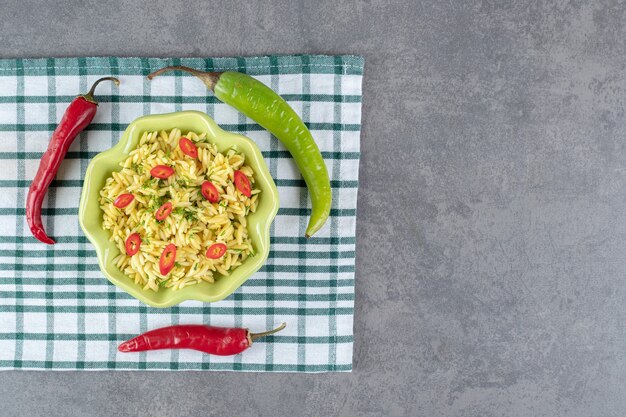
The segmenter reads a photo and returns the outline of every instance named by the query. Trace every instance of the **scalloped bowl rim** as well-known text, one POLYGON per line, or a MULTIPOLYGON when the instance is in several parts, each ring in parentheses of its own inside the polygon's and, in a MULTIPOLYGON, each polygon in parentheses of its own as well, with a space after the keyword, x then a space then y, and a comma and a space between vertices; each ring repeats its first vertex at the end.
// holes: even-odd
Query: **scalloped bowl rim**
POLYGON ((149 115, 139 117, 129 124, 118 143, 111 148, 96 155, 90 163, 86 171, 79 207, 79 223, 86 236, 95 247, 100 268, 109 281, 144 303, 154 307, 169 307, 187 300, 194 300, 204 302, 214 302, 226 298, 242 285, 245 281, 263 266, 269 254, 270 242, 270 227, 279 207, 278 191, 258 146, 250 139, 244 136, 223 130, 207 114, 197 111, 182 111, 173 113, 149 115), (186 287, 181 290, 161 290, 157 292, 145 290, 115 266, 111 260, 120 253, 116 245, 108 240, 110 233, 102 228, 102 212, 99 202, 99 193, 111 172, 120 170, 119 163, 126 159, 129 153, 137 147, 141 134, 147 130, 167 130, 177 127, 184 131, 206 132, 209 142, 214 143, 221 153, 236 144, 238 151, 245 155, 247 163, 254 169, 256 185, 262 190, 256 212, 248 216, 249 235, 255 247, 256 255, 248 258, 228 276, 220 276, 214 284, 204 282, 186 287))

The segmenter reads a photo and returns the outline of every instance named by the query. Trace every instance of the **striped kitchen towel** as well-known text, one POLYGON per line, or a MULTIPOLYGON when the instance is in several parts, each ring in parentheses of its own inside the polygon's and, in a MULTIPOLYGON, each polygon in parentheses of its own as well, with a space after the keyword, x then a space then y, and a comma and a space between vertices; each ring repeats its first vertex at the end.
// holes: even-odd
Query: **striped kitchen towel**
POLYGON ((355 56, 322 56, 302 55, 203 59, 103 58, 0 59, 0 288, 0 369, 189 370, 288 371, 302 372, 351 371, 352 365, 356 203, 357 199, 363 59, 355 56), (203 110, 225 129, 251 137, 260 147, 279 190, 281 208, 271 228, 271 251, 266 265, 226 300, 210 304, 191 301, 166 309, 148 307, 108 282, 99 269, 94 250, 78 226, 77 211, 84 173, 91 157, 115 145, 128 123, 141 116, 184 110, 203 110), (171 72, 150 82, 144 76, 166 65, 183 65, 211 71, 234 70, 251 74, 281 94, 308 124, 326 160, 334 194, 331 216, 325 227, 312 239, 303 238, 310 209, 306 187, 291 157, 282 144, 254 122, 216 99, 196 77, 171 72), (122 85, 101 84, 98 89, 99 110, 91 126, 74 142, 44 202, 44 226, 57 243, 51 247, 33 239, 25 221, 25 197, 51 133, 71 100, 80 93, 85 93, 97 77, 117 75, 122 85), (179 323, 247 327, 254 331, 269 329, 282 322, 289 323, 285 331, 261 340, 243 354, 230 357, 211 356, 192 351, 160 351, 126 354, 117 352, 117 343, 150 329, 179 323))

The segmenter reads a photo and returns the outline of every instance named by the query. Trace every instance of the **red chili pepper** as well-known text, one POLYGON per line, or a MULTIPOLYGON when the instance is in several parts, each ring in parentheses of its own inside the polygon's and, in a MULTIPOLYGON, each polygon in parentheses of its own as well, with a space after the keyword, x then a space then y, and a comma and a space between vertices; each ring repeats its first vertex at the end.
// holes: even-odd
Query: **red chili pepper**
POLYGON ((190 349, 216 355, 225 356, 234 355, 242 352, 251 346, 253 341, 265 336, 273 334, 285 328, 285 322, 275 329, 261 333, 250 333, 248 329, 242 328, 228 328, 199 325, 179 325, 166 327, 149 331, 145 333, 120 344, 117 349, 121 352, 135 352, 162 349, 190 349))
POLYGON ((177 248, 174 244, 170 243, 165 248, 160 257, 159 261, 159 265, 160 273, 165 276, 172 270, 175 265, 177 248))
POLYGON ((130 235, 129 235, 125 243, 125 248, 128 256, 134 256, 139 251, 141 243, 141 238, 139 234, 138 233, 134 233, 130 235))
POLYGON ((179 141, 179 146, 182 152, 188 156, 192 157, 193 158, 197 158, 198 156, 198 151, 196 145, 189 139, 185 137, 181 137, 179 141))
POLYGON ((211 259, 218 259, 222 257, 226 252, 227 251, 227 247, 225 244, 221 243, 217 243, 213 244, 207 249, 206 253, 206 257, 210 258, 211 259))
POLYGON ((165 220, 171 213, 173 209, 173 206, 171 202, 166 202, 155 212, 155 216, 156 220, 161 221, 165 220))
POLYGON ((201 188, 201 192, 202 194, 205 198, 206 199, 212 203, 215 203, 219 201, 219 193, 217 189, 211 182, 207 181, 206 181, 202 183, 201 188))
POLYGON ((161 179, 165 179, 169 177, 175 173, 174 169, 168 166, 164 165, 158 165, 151 169, 150 173, 152 177, 155 177, 161 179))
POLYGON ((123 208, 129 205, 134 199, 134 195, 130 194, 120 194, 116 199, 113 204, 115 207, 119 208, 123 208))
POLYGON ((119 85, 119 80, 112 77, 105 77, 96 81, 87 94, 78 96, 70 103, 59 124, 52 135, 47 150, 42 156, 38 170, 30 186, 26 204, 26 218, 33 236, 44 243, 51 244, 56 242, 45 233, 41 217, 42 204, 48 188, 55 176, 70 146, 79 133, 85 129, 92 121, 96 113, 98 104, 93 97, 96 86, 104 80, 110 80, 119 85))
POLYGON ((251 184, 247 176, 241 171, 238 170, 234 172, 234 181, 237 188, 241 193, 247 197, 251 197, 251 184))

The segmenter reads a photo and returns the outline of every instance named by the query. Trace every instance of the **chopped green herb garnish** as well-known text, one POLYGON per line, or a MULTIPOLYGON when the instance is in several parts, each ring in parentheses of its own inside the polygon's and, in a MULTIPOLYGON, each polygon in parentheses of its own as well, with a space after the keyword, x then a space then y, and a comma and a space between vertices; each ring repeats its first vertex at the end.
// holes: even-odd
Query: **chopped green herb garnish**
POLYGON ((187 220, 191 222, 196 220, 196 214, 192 210, 182 207, 178 207, 172 212, 179 215, 180 215, 186 219, 187 220))
POLYGON ((185 210, 184 217, 187 221, 192 222, 196 220, 196 216, 194 212, 190 210, 185 210))
POLYGON ((168 281, 166 280, 162 280, 164 281, 160 281, 158 285, 160 285, 158 286, 162 288, 166 287, 168 281))
POLYGON ((151 199, 150 206, 151 210, 153 211, 158 209, 170 199, 169 195, 169 191, 163 196, 155 196, 151 199))
POLYGON ((143 172, 143 166, 140 164, 133 162, 131 165, 131 169, 136 172, 140 174, 144 173, 143 172))
POLYGON ((156 178, 151 178, 147 180, 142 184, 142 189, 154 188, 158 182, 158 179, 156 178))
POLYGON ((182 265, 180 263, 176 262, 174 263, 175 267, 179 267, 178 268, 182 267, 182 265))
POLYGON ((184 183, 189 183, 191 181, 188 177, 184 175, 180 175, 179 178, 180 181, 184 183))

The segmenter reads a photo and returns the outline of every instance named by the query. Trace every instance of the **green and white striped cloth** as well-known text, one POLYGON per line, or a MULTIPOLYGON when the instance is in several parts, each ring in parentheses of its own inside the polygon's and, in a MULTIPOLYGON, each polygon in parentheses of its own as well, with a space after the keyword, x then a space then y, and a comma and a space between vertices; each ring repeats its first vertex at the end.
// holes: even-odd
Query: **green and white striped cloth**
POLYGON ((355 231, 360 135, 363 58, 352 56, 318 56, 305 55, 238 58, 181 59, 127 58, 81 58, 0 60, 0 296, 0 369, 65 369, 294 371, 298 372, 351 371, 352 356, 355 255, 355 231), (77 210, 84 172, 92 156, 115 145, 128 123, 140 116, 182 110, 203 110, 224 128, 247 135, 260 146, 279 190, 281 207, 271 229, 271 252, 265 266, 226 300, 211 304, 189 301, 168 309, 149 308, 108 282, 99 269, 94 250, 78 226, 77 210), (312 239, 303 238, 310 209, 307 191, 299 172, 282 144, 254 122, 218 101, 194 76, 170 73, 150 82, 144 76, 165 65, 183 65, 206 70, 238 70, 253 75, 282 95, 299 113, 310 128, 328 165, 334 196, 331 216, 326 226, 312 239), (53 247, 38 242, 30 235, 25 219, 25 196, 51 134, 71 100, 80 93, 85 93, 97 78, 110 75, 120 77, 120 87, 103 82, 95 93, 101 105, 91 126, 76 139, 49 191, 43 208, 45 229, 58 241, 53 247), (289 324, 283 332, 261 340, 243 354, 230 357, 211 356, 192 351, 160 351, 126 354, 117 352, 118 343, 146 330, 179 323, 247 327, 256 332, 271 328, 284 321, 289 324))

